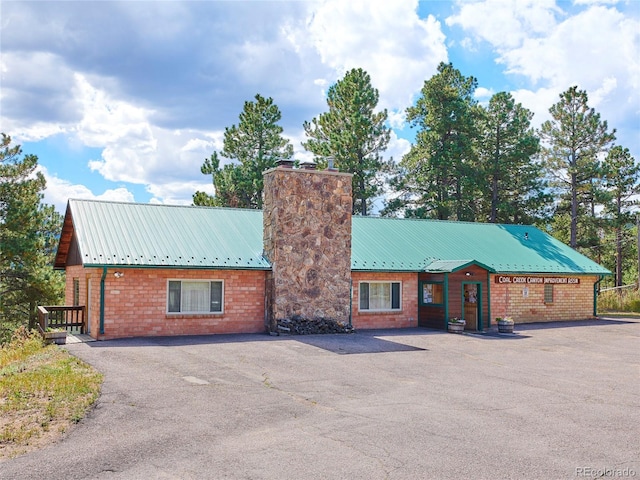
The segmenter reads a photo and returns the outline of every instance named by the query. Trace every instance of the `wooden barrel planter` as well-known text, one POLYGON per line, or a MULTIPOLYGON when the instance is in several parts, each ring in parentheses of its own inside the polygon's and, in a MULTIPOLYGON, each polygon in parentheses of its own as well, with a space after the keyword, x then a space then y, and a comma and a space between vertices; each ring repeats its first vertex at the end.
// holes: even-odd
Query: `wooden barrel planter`
POLYGON ((514 331, 514 324, 513 320, 501 319, 497 319, 498 328, 498 332, 501 333, 513 333, 514 331))
POLYGON ((452 333, 460 334, 464 332, 464 330, 466 323, 464 320, 450 320, 448 323, 448 330, 451 334, 452 333))

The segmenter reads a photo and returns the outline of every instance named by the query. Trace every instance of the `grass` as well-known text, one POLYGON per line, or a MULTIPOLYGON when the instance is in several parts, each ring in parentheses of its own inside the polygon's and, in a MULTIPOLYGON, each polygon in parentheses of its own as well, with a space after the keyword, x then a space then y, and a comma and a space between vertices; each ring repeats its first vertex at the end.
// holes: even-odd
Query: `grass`
POLYGON ((82 419, 98 397, 102 381, 102 375, 87 364, 72 356, 65 350, 55 345, 44 345, 40 336, 23 328, 16 331, 11 342, 0 347, 0 460, 16 456, 43 445, 58 438, 72 425, 82 419))
POLYGON ((598 297, 598 307, 599 313, 624 312, 640 312, 640 291, 633 289, 626 289, 622 290, 611 290, 600 293, 598 297))

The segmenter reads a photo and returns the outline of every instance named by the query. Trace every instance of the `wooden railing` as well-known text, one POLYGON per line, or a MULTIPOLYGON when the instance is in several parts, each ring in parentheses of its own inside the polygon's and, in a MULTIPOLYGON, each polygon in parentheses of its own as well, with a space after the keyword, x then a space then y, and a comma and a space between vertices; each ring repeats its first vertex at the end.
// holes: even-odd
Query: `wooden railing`
POLYGON ((85 306, 38 306, 38 321, 40 329, 44 332, 49 328, 63 328, 72 333, 76 329, 81 333, 87 333, 86 323, 85 306))

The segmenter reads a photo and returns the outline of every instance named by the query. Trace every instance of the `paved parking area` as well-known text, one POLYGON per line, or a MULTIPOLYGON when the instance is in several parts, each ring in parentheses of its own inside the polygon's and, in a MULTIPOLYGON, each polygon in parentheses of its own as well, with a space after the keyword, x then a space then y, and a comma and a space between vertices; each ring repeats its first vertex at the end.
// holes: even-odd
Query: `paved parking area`
POLYGON ((133 339, 67 345, 68 350, 105 373, 105 384, 96 408, 59 442, 37 452, 0 463, 0 479, 155 479, 467 479, 547 479, 640 477, 640 321, 619 319, 574 323, 535 324, 517 327, 517 336, 455 335, 423 329, 364 331, 349 335, 274 337, 263 335, 240 335, 133 339))

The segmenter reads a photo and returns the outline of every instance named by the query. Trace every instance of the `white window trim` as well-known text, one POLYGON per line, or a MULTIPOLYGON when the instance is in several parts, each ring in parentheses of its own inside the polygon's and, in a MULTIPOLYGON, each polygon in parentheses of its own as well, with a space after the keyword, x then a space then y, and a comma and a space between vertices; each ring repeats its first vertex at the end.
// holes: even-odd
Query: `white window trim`
MULTIPOLYGON (((358 282, 358 311, 371 313, 372 312, 401 312, 403 308, 403 297, 402 292, 403 288, 402 281, 396 281, 394 280, 384 281, 375 280, 371 281, 363 280, 358 282), (360 288, 361 284, 395 284, 399 284, 399 308, 379 309, 362 309, 361 307, 360 288)), ((391 295, 391 303, 393 302, 393 298, 391 295)), ((391 294, 392 296, 392 289, 391 294)))
POLYGON ((196 279, 174 278, 168 278, 166 282, 166 287, 165 310, 167 315, 220 315, 224 313, 225 309, 225 282, 221 279, 196 279), (193 312, 191 311, 187 312, 183 311, 177 312, 169 312, 169 286, 172 281, 179 282, 195 282, 206 283, 217 282, 221 283, 221 311, 197 311, 193 312))

